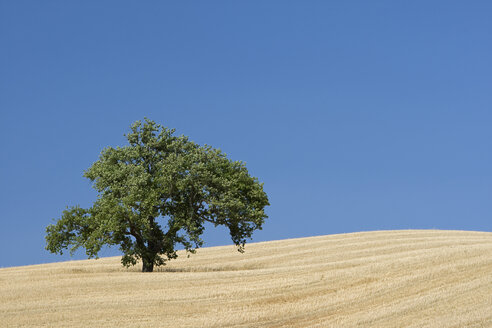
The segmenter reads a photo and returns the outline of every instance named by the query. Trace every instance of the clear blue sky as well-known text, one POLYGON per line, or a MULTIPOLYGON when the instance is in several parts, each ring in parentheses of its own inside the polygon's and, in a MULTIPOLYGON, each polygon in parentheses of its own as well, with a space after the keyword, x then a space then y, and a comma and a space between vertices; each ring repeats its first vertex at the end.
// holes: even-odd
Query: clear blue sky
MULTIPOLYGON (((148 117, 199 143, 221 148, 232 159, 245 161, 251 173, 262 181, 271 201, 264 230, 256 232, 253 241, 258 241, 368 230, 429 228, 492 231, 492 1, 64 1, 0 1, 0 135, 2 142, 0 168, 0 266, 24 265, 70 259, 49 254, 44 248, 45 227, 69 205, 90 206, 96 195, 82 174, 97 158, 103 147, 125 145, 124 135, 133 121, 148 117)), ((231 244, 226 230, 211 228, 205 233, 206 246, 231 244)), ((117 254, 117 250, 104 250, 102 257, 117 254)), ((84 258, 82 251, 74 258, 84 258)))

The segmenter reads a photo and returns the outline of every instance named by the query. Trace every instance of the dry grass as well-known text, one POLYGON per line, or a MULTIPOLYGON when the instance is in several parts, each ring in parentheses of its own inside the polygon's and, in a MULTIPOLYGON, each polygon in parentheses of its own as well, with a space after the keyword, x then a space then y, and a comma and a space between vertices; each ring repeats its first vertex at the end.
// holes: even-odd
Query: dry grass
POLYGON ((355 233, 249 244, 245 254, 238 253, 232 246, 205 248, 189 258, 185 256, 170 263, 159 272, 148 274, 138 273, 139 268, 124 269, 116 258, 58 263, 0 269, 0 326, 5 327, 360 327, 492 327, 492 233, 482 232, 410 230, 355 233))

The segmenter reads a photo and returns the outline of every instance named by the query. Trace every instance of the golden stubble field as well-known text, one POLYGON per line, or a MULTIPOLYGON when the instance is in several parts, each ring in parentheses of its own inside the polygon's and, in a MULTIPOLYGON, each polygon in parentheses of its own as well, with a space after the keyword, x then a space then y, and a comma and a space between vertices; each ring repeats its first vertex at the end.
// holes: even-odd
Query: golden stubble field
POLYGON ((121 267, 118 257, 0 269, 0 327, 7 327, 477 327, 492 327, 492 233, 480 232, 424 230, 403 230, 354 233, 248 244, 244 254, 238 253, 233 246, 203 248, 189 258, 183 255, 155 273, 139 273, 140 267, 128 269, 121 267))

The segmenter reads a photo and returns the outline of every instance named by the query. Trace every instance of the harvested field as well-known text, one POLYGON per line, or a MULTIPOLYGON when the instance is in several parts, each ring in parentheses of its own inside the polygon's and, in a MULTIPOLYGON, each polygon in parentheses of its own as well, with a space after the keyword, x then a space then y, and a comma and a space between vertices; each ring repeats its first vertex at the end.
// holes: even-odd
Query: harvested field
POLYGON ((353 233, 247 244, 245 254, 238 253, 233 246, 204 248, 188 258, 182 252, 180 258, 152 273, 139 273, 140 266, 127 269, 121 266, 119 257, 57 263, 0 269, 0 326, 7 327, 437 327, 492 327, 492 233, 484 232, 421 230, 403 230, 353 233))

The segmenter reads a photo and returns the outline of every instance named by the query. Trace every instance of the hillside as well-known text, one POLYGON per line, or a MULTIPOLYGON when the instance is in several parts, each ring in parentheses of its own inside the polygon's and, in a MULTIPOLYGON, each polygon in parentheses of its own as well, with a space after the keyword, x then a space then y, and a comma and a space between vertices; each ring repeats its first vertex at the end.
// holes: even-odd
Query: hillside
POLYGON ((5 327, 473 327, 492 327, 492 233, 483 232, 421 230, 405 230, 353 233, 247 244, 245 254, 240 254, 231 246, 203 248, 189 258, 185 256, 171 262, 159 272, 141 274, 136 267, 127 270, 120 265, 118 257, 0 269, 0 326, 5 327))

